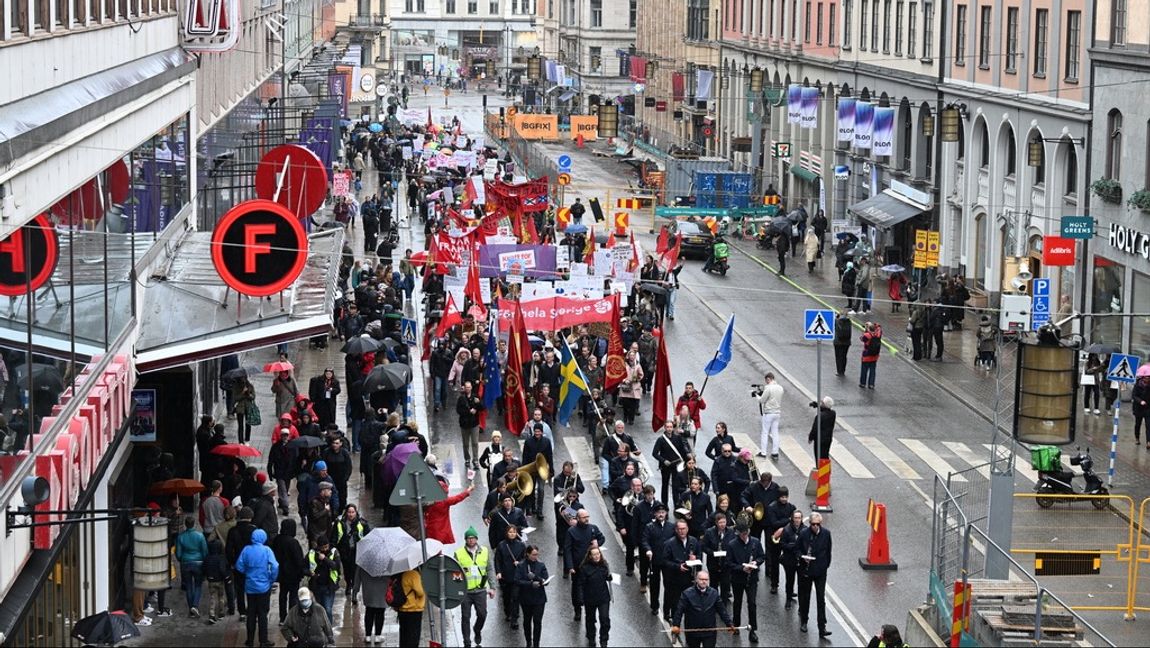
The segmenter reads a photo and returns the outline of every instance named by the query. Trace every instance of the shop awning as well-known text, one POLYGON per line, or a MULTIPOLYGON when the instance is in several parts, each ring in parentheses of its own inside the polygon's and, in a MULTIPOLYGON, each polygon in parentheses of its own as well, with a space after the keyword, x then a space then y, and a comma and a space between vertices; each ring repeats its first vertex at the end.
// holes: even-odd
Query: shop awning
POLYGON ((298 280, 281 296, 263 300, 243 298, 237 313, 237 296, 224 285, 211 262, 209 231, 190 234, 177 246, 164 266, 149 281, 143 296, 143 312, 137 349, 137 368, 142 372, 155 371, 329 332, 344 237, 342 230, 328 230, 310 235, 308 261, 298 280))
POLYGON ((917 203, 888 189, 875 196, 848 208, 848 212, 863 220, 883 229, 887 229, 929 210, 930 206, 917 203))
POLYGON ((803 168, 800 166, 792 164, 790 167, 790 172, 797 177, 808 182, 814 183, 820 179, 820 175, 803 168))

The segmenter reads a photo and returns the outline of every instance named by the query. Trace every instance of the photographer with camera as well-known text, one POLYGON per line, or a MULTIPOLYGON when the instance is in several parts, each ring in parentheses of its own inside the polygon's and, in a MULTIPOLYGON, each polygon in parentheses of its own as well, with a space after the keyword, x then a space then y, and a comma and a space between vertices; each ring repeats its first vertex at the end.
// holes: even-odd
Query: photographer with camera
POLYGON ((776 383, 775 376, 771 371, 764 375, 765 385, 752 385, 751 397, 758 399, 761 416, 760 448, 758 456, 767 457, 767 448, 770 447, 770 456, 772 461, 777 461, 779 457, 779 425, 781 417, 781 408, 784 391, 782 386, 776 383))

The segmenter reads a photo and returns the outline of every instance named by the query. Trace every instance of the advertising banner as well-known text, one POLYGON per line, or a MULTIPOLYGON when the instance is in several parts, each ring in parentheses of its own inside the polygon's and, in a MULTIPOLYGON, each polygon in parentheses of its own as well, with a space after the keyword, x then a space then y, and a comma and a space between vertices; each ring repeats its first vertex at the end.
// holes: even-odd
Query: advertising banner
POLYGON ((524 276, 547 279, 553 279, 557 276, 556 265, 556 247, 549 245, 488 245, 479 246, 480 276, 485 278, 496 277, 507 272, 513 264, 522 265, 524 276))
POLYGON ((598 120, 597 116, 577 115, 570 116, 570 138, 575 139, 581 134, 585 141, 593 141, 597 139, 597 126, 598 120))
POLYGON ((558 128, 558 115, 534 114, 521 114, 515 116, 515 130, 526 140, 546 140, 551 141, 559 139, 558 128))
POLYGON ((856 100, 853 98, 840 98, 837 110, 837 142, 853 142, 855 126, 855 108, 856 100))
POLYGON ((895 109, 888 107, 876 107, 874 111, 873 127, 872 152, 875 156, 894 156, 893 138, 895 109))
POLYGON ((855 107, 854 136, 854 147, 858 149, 870 149, 872 144, 872 135, 874 112, 874 105, 868 102, 857 101, 855 107))
MULTIPOLYGON (((612 321, 613 308, 610 299, 593 299, 587 300, 559 297, 553 297, 520 302, 527 329, 531 331, 553 331, 581 324, 612 321)), ((500 299, 498 309, 501 330, 509 330, 514 312, 514 305, 510 300, 500 299)))
POLYGON ((808 129, 813 129, 817 128, 817 121, 819 98, 819 89, 811 87, 803 87, 801 90, 801 108, 800 127, 808 129))
POLYGON ((787 90, 787 122, 793 124, 800 124, 802 113, 802 87, 797 84, 791 84, 787 90))

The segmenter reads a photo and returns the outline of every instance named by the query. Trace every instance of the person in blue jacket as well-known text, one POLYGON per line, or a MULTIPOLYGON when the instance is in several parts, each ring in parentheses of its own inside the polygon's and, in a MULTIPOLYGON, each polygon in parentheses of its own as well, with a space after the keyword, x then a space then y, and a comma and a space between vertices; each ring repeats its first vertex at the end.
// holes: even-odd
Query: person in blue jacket
POLYGON ((267 535, 265 531, 258 528, 252 532, 251 543, 242 550, 236 563, 236 571, 243 573, 245 577, 244 586, 248 604, 246 624, 247 636, 244 644, 246 648, 252 648, 256 628, 258 623, 260 644, 261 648, 267 648, 275 645, 268 639, 268 619, 271 589, 278 577, 279 565, 272 550, 266 545, 267 535))

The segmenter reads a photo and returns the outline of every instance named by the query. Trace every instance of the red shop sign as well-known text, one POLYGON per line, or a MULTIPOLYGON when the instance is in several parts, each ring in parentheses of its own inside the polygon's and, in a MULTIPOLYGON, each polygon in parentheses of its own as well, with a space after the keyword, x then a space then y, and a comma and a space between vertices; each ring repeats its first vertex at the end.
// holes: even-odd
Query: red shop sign
POLYGON ((1076 241, 1074 239, 1050 236, 1046 236, 1043 240, 1043 264, 1047 266, 1072 266, 1075 262, 1076 241))
POLYGON ((59 256, 58 242, 54 226, 46 214, 41 214, 17 230, 0 242, 0 295, 12 297, 17 297, 40 288, 49 280, 57 265, 59 256))
POLYGON ((226 284, 241 294, 257 297, 271 296, 288 287, 298 278, 306 263, 308 246, 307 237, 299 221, 287 207, 269 200, 250 200, 233 207, 217 224, 212 234, 211 249, 213 264, 226 284))

